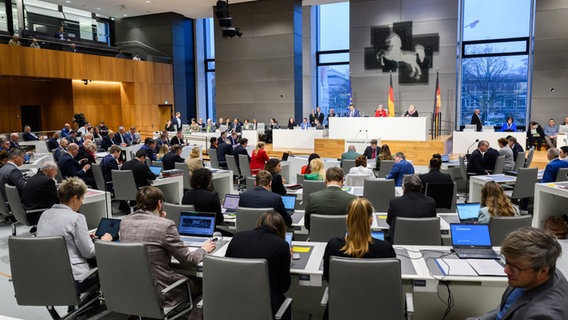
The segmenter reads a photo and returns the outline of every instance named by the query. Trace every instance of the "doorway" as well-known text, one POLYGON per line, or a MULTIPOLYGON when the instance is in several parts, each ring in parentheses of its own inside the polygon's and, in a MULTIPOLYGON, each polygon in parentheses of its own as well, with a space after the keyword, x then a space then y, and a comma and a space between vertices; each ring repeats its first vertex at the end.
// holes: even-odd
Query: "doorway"
POLYGON ((20 108, 22 132, 25 125, 29 125, 34 132, 43 131, 41 117, 41 107, 38 105, 30 105, 26 106, 21 106, 20 108))

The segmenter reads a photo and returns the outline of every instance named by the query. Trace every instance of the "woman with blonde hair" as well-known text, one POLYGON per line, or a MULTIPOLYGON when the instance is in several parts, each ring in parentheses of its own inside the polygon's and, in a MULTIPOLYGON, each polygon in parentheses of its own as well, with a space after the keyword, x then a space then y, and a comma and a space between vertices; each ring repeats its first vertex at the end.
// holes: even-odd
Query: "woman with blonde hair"
POLYGON ((191 175, 195 170, 202 168, 203 168, 203 162, 200 158, 200 152, 199 147, 193 147, 190 152, 189 156, 190 157, 186 159, 186 163, 188 167, 188 169, 191 175))
POLYGON ((156 156, 156 160, 159 161, 161 161, 164 156, 164 155, 168 153, 169 149, 168 145, 164 144, 162 145, 161 145, 158 152, 156 156))
POLYGON ((329 240, 325 249, 323 260, 324 260, 324 279, 329 282, 329 261, 332 256, 360 258, 395 258, 396 254, 391 244, 384 241, 372 238, 371 233, 372 215, 374 210, 370 202, 364 198, 355 198, 349 204, 347 210, 347 234, 343 237, 333 238, 329 240))
POLYGON ((265 143, 261 141, 262 142, 258 142, 255 149, 252 153, 250 164, 251 173, 254 175, 255 174, 259 171, 264 169, 266 163, 269 159, 268 155, 264 149, 265 147, 265 143))
POLYGON ((324 180, 325 178, 325 169, 323 160, 320 158, 315 158, 313 159, 312 159, 309 165, 311 173, 305 174, 304 175, 304 179, 307 180, 324 180))
POLYGON ((519 216, 519 210, 517 206, 513 205, 505 194, 503 189, 500 185, 493 181, 488 181, 481 190, 481 208, 479 212, 477 224, 488 224, 493 216, 519 216))

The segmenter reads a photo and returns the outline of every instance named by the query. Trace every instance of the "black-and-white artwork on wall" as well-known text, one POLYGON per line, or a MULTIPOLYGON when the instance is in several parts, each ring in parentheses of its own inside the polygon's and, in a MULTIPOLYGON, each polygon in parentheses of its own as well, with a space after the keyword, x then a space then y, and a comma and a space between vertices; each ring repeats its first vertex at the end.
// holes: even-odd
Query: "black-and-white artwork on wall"
POLYGON ((393 23, 393 27, 387 26, 377 26, 371 27, 370 40, 372 46, 365 48, 365 55, 364 57, 365 69, 382 69, 383 72, 398 72, 399 83, 428 83, 428 69, 432 68, 433 56, 433 51, 439 51, 439 34, 422 34, 416 35, 412 33, 412 21, 393 23))

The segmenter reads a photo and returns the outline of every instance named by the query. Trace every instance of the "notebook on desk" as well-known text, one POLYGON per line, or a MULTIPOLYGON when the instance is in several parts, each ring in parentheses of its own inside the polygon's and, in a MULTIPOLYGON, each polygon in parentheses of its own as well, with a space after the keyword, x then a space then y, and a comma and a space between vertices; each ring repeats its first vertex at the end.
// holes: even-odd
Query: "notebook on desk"
POLYGON ((485 224, 450 224, 452 244, 453 250, 459 258, 466 259, 500 259, 500 256, 492 248, 489 230, 489 225, 485 224))
POLYGON ((456 208, 460 222, 463 223, 473 223, 477 222, 479 214, 480 207, 480 203, 464 203, 462 204, 458 204, 457 203, 456 208))
POLYGON ((227 214, 232 214, 236 213, 240 198, 240 195, 236 194, 226 194, 222 205, 222 213, 227 214))
POLYGON ((296 195, 281 195, 282 200, 285 208, 288 213, 288 214, 292 215, 294 212, 296 200, 296 195))
POLYGON ((119 219, 107 218, 101 218, 99 224, 95 233, 95 238, 100 239, 105 233, 109 233, 113 238, 113 241, 117 240, 119 236, 120 224, 121 220, 119 219))
POLYGON ((163 168, 159 166, 149 166, 149 168, 156 177, 158 177, 160 174, 163 168))
POLYGON ((180 220, 178 224, 178 230, 181 239, 187 246, 196 247, 201 247, 207 240, 212 238, 215 230, 215 213, 203 212, 180 212, 180 220))

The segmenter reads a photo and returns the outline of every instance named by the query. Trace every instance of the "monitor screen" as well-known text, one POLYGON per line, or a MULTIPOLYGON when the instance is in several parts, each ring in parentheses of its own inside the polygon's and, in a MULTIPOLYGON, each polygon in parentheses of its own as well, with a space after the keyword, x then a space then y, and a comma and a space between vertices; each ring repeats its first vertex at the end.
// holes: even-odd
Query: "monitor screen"
POLYGON ((473 220, 478 218, 480 209, 480 203, 469 203, 465 204, 457 204, 456 207, 460 220, 473 220))
POLYGON ((490 238, 489 227, 487 224, 450 224, 451 230, 452 244, 455 246, 491 246, 491 242, 490 238))
POLYGON ((187 213, 180 213, 180 221, 179 225, 178 230, 181 235, 200 236, 209 237, 213 235, 215 226, 215 214, 194 212, 187 213))

